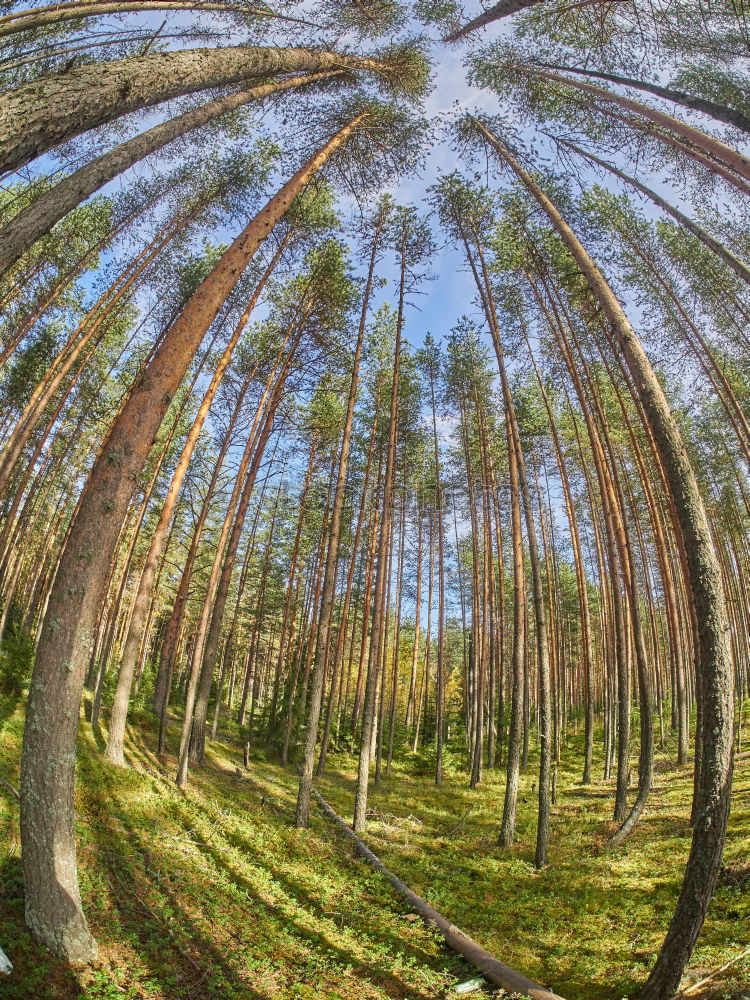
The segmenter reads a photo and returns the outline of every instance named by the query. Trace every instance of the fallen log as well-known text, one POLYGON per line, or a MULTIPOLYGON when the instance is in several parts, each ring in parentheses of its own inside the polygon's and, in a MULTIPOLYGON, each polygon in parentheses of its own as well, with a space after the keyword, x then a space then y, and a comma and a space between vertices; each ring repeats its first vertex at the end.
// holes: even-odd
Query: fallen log
POLYGON ((14 786, 4 779, 0 778, 0 786, 6 790, 16 801, 20 801, 20 793, 14 786))
POLYGON ((427 923, 436 926, 442 933, 449 947, 461 955, 490 981, 507 992, 531 997, 534 1000, 563 1000, 557 994, 517 972, 498 960, 415 893, 401 880, 397 878, 338 815, 314 788, 313 795, 323 811, 353 843, 358 854, 387 879, 392 886, 427 923))

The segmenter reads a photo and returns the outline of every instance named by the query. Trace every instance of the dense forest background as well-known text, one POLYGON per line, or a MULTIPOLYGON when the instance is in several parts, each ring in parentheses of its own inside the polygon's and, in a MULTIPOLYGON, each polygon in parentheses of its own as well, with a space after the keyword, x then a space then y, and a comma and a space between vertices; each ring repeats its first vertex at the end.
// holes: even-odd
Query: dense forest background
POLYGON ((750 193, 750 25, 736 0, 503 0, 496 4, 384 0, 230 0, 73 0, 59 4, 5 2, 0 5, 0 757, 2 843, 0 989, 9 997, 435 997, 480 970, 494 987, 539 1000, 740 996, 749 968, 750 732, 750 234, 746 199, 750 193), (361 863, 340 815, 407 885, 511 969, 483 966, 451 931, 361 863))

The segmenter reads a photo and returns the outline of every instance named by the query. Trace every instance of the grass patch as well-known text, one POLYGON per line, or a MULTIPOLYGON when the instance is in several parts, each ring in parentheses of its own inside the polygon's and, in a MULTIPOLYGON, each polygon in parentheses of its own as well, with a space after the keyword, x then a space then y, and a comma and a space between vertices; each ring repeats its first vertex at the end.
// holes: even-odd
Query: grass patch
MULTIPOLYGON (((413 919, 382 878, 355 858, 348 844, 317 811, 307 832, 292 829, 297 776, 270 762, 253 760, 249 775, 241 772, 241 748, 227 742, 216 743, 184 794, 173 786, 174 756, 161 761, 149 750, 155 743, 154 725, 144 713, 129 730, 129 770, 109 766, 88 723, 81 723, 77 793, 80 875, 87 915, 102 950, 98 966, 74 971, 35 945, 25 930, 16 802, 0 794, 0 943, 15 964, 15 974, 2 984, 2 996, 14 1000, 221 998, 227 1000, 326 998, 435 998, 474 973, 433 931, 413 919)), ((534 773, 522 776, 517 845, 507 850, 496 846, 503 787, 502 774, 490 772, 478 790, 467 789, 465 776, 453 772, 440 789, 405 763, 372 792, 368 842, 392 870, 500 959, 572 1000, 614 1000, 635 994, 647 975, 670 918, 690 842, 691 772, 661 764, 648 810, 631 839, 616 853, 605 850, 612 804, 611 785, 579 786, 580 743, 573 737, 566 747, 558 774, 558 801, 553 810, 549 868, 539 873, 532 868, 535 816, 534 773)), ((723 964, 744 948, 750 919, 750 764, 739 764, 724 872, 692 965, 694 978, 723 964)), ((17 697, 0 700, 0 775, 16 783, 22 723, 17 697)), ((340 755, 318 787, 339 814, 350 820, 355 775, 353 759, 340 755)), ((728 972, 713 990, 715 996, 729 996, 746 982, 750 962, 728 972)))

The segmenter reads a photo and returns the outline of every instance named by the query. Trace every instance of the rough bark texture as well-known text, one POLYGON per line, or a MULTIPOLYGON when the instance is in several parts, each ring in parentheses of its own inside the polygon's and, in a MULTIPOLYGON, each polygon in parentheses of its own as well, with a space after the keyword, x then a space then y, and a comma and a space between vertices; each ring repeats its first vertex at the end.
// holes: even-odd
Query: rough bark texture
POLYGON ((238 46, 222 48, 206 48, 158 53, 89 65, 45 77, 6 93, 0 99, 0 169, 5 171, 17 168, 62 142, 126 114, 153 106, 163 101, 209 88, 286 73, 348 68, 385 71, 385 66, 377 61, 310 49, 238 46))
POLYGON ((733 739, 733 670, 728 639, 729 625, 724 602, 720 567, 713 545, 704 505, 688 453, 661 385, 636 334, 606 280, 552 202, 498 140, 480 124, 479 131, 509 165, 542 208, 578 264, 611 327, 612 334, 628 366, 665 469, 686 553, 688 576, 686 582, 695 609, 698 645, 697 653, 698 693, 702 714, 701 767, 696 789, 696 808, 691 849, 677 905, 663 946, 642 996, 646 1000, 662 1000, 676 992, 706 915, 722 858, 731 794, 733 739))
POLYGON ((161 149, 172 141, 230 111, 275 93, 339 75, 342 70, 330 70, 264 84, 217 99, 169 120, 119 145, 93 160, 43 193, 0 230, 0 275, 8 268, 39 239, 45 235, 68 213, 107 183, 145 157, 161 149))
POLYGON ((0 18, 0 37, 6 37, 20 32, 45 28, 69 20, 76 20, 85 16, 100 16, 111 13, 118 14, 133 12, 149 12, 156 10, 231 12, 269 16, 269 12, 262 9, 255 10, 230 3, 213 3, 200 0, 152 0, 137 2, 104 2, 64 3, 35 10, 24 10, 0 18))
POLYGON ((74 963, 94 960, 97 950, 82 911, 77 875, 73 804, 76 742, 81 696, 96 620, 118 536, 140 474, 164 416, 202 338, 256 250, 310 178, 362 120, 361 114, 341 130, 278 192, 233 243, 197 289, 165 337, 113 423, 88 478, 60 560, 42 626, 28 698, 21 767, 21 831, 26 894, 26 920, 35 937, 56 954, 74 963))

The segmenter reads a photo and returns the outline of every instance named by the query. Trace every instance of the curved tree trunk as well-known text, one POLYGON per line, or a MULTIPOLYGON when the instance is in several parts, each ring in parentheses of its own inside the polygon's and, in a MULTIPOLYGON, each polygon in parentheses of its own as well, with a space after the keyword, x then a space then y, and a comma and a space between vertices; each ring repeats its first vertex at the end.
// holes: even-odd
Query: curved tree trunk
POLYGON ((27 706, 23 744, 21 830, 26 893, 26 920, 36 939, 70 962, 89 962, 98 954, 82 909, 77 875, 73 804, 76 738, 82 689, 95 622, 120 529, 142 469, 165 413, 204 335, 265 237, 311 178, 366 117, 361 114, 347 124, 290 179, 234 241, 199 286, 169 331, 114 421, 90 473, 63 551, 42 624, 27 706))
POLYGON ((655 204, 674 219, 714 253, 742 280, 750 285, 750 267, 690 218, 651 189, 615 166, 582 149, 571 142, 559 138, 555 141, 568 148, 613 174, 648 197, 655 204))
POLYGON ((573 88, 589 94, 596 99, 611 103, 635 113, 687 141, 725 165, 745 180, 750 180, 750 160, 739 151, 697 128, 641 102, 623 96, 601 87, 555 73, 539 70, 532 67, 524 67, 525 71, 573 88))
POLYGON ((129 113, 154 106, 164 101, 210 88, 293 72, 313 72, 341 68, 383 71, 388 67, 377 61, 310 49, 235 46, 172 51, 91 64, 42 78, 0 95, 0 171, 16 169, 61 143, 85 132, 129 113))
POLYGON ((343 74, 344 70, 329 70, 263 84, 204 104, 179 116, 170 119, 110 150, 66 177, 32 201, 30 205, 12 218, 0 231, 0 275, 8 268, 39 239, 50 232, 53 226, 68 213, 111 180, 144 158, 159 150, 177 138, 210 122, 221 115, 272 94, 343 74))
MULTIPOLYGON (((0 38, 26 31, 37 30, 84 17, 94 17, 109 14, 148 12, 155 10, 213 12, 230 12, 261 17, 281 17, 262 7, 254 9, 231 3, 209 2, 202 0, 143 0, 139 2, 103 2, 99 0, 91 0, 91 2, 70 2, 29 10, 24 10, 0 17, 0 38)), ((284 17, 284 20, 308 23, 295 18, 284 17)))
POLYGON ((479 131, 511 168, 543 210, 578 264, 610 325, 616 343, 630 371, 662 459, 686 551, 688 573, 687 584, 695 608, 698 642, 697 659, 699 699, 702 707, 701 766, 696 791, 696 812, 691 850, 675 912, 655 966, 642 995, 643 1000, 660 1000, 676 992, 708 910, 722 857, 730 804, 733 745, 733 672, 728 640, 729 628, 722 589, 720 568, 714 548, 703 501, 688 453, 662 387, 617 298, 594 263, 556 207, 496 137, 480 124, 479 131))
POLYGON ((672 102, 679 104, 691 110, 696 110, 717 120, 722 121, 746 132, 750 132, 750 118, 739 111, 704 98, 687 94, 672 88, 611 73, 563 65, 540 63, 544 68, 568 72, 608 81, 620 85, 648 92, 672 102))

